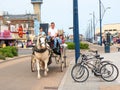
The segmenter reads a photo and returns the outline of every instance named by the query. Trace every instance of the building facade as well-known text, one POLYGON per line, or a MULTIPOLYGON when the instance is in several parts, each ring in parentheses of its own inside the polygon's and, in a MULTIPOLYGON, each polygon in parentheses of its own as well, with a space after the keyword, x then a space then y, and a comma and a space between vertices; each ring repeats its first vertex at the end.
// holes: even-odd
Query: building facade
MULTIPOLYGON (((113 24, 107 24, 103 25, 102 30, 102 36, 103 36, 107 35, 105 34, 109 32, 112 36, 116 37, 120 37, 120 23, 115 23, 113 24)), ((98 27, 96 30, 96 35, 99 35, 100 33, 100 29, 98 27)))
POLYGON ((0 42, 6 41, 4 42, 12 41, 16 41, 14 40, 20 41, 18 40, 27 42, 27 40, 31 40, 32 37, 33 39, 34 31, 34 18, 36 18, 36 15, 34 14, 25 14, 15 15, 11 15, 7 13, 2 13, 4 14, 0 14, 0 42), (21 25, 23 29, 23 35, 21 38, 20 35, 18 34, 19 32, 19 26, 21 25))

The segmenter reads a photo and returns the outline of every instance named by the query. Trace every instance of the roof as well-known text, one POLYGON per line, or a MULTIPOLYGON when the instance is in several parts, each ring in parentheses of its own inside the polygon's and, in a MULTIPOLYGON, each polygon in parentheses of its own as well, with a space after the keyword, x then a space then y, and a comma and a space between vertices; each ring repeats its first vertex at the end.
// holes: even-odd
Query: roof
POLYGON ((23 14, 19 15, 4 15, 4 18, 12 20, 10 19, 27 19, 30 18, 28 19, 33 18, 31 19, 35 18, 36 15, 34 14, 23 14))

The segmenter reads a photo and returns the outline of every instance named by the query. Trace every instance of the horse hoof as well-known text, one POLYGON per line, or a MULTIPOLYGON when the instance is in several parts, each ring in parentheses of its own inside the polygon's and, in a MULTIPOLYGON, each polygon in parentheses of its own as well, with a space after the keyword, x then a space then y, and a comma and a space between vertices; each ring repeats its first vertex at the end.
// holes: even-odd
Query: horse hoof
POLYGON ((42 77, 38 76, 38 80, 39 79, 42 77))
POLYGON ((38 80, 39 79, 42 77, 38 76, 38 80))
POLYGON ((47 76, 47 72, 44 72, 44 75, 47 76))

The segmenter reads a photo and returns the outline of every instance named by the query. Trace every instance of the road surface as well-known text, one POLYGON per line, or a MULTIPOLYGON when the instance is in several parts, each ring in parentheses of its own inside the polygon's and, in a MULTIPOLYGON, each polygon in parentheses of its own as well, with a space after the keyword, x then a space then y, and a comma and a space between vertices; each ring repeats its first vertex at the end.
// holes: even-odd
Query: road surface
MULTIPOLYGON (((60 83, 67 69, 68 68, 64 69, 64 71, 62 72, 60 72, 60 64, 56 64, 55 61, 54 59, 53 62, 53 63, 49 65, 49 69, 48 76, 45 77, 43 74, 43 70, 41 73, 41 77, 42 76, 40 80, 37 79, 37 72, 31 72, 30 61, 31 57, 29 56, 27 57, 21 58, 14 60, 13 60, 6 62, 0 63, 0 90, 57 90, 60 83)), ((74 53, 71 53, 71 51, 68 51, 67 54, 68 58, 67 59, 67 67, 68 67, 69 64, 68 63, 75 58, 72 57, 74 53)))

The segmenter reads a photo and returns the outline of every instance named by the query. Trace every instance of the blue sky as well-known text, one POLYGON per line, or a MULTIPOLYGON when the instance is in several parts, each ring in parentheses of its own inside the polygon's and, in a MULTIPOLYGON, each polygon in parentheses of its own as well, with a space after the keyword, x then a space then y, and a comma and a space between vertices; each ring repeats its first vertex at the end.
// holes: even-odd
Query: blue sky
MULTIPOLYGON (((73 32, 74 31, 67 29, 73 25, 73 0, 43 0, 43 3, 41 8, 42 12, 42 22, 44 22, 51 23, 49 22, 54 21, 56 23, 56 27, 59 29, 64 29, 67 35, 68 34, 72 34, 73 32)), ((99 18, 99 0, 78 0, 79 12, 79 33, 85 34, 83 33, 86 31, 89 21, 92 17, 92 16, 88 14, 92 13, 94 10, 97 21, 99 18)), ((0 11, 7 11, 11 14, 25 14, 27 12, 33 13, 33 7, 31 3, 30 4, 31 0, 0 0, 0 11)), ((103 20, 103 24, 118 23, 120 23, 120 14, 119 10, 120 6, 120 0, 102 0, 102 4, 103 3, 105 8, 110 7, 112 8, 108 10, 107 10, 104 16, 103 20)), ((96 27, 99 27, 99 23, 98 23, 96 27)))

